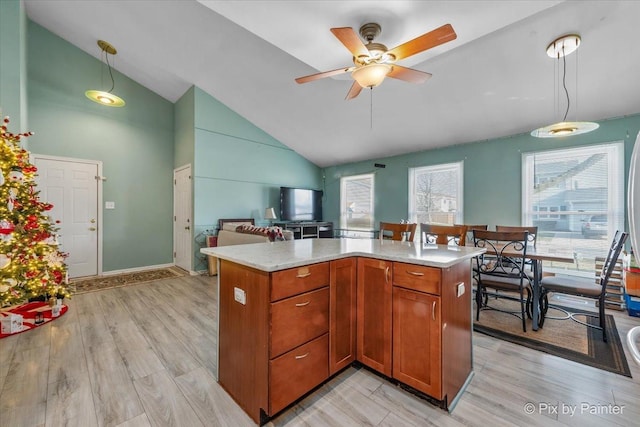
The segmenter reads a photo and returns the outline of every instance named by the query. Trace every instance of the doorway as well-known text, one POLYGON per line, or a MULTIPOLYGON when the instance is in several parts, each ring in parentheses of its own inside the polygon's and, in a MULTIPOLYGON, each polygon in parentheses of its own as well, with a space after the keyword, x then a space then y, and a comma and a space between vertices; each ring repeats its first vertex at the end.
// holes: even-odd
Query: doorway
POLYGON ((192 207, 191 168, 190 164, 174 170, 174 256, 174 264, 179 267, 191 273, 192 255, 192 207))
POLYGON ((62 252, 69 253, 66 261, 69 278, 99 275, 102 269, 102 258, 101 249, 102 233, 101 229, 102 217, 100 208, 102 184, 101 176, 102 162, 98 161, 48 156, 33 154, 33 162, 39 171, 36 181, 41 201, 53 204, 53 209, 48 213, 58 231, 58 241, 62 252))

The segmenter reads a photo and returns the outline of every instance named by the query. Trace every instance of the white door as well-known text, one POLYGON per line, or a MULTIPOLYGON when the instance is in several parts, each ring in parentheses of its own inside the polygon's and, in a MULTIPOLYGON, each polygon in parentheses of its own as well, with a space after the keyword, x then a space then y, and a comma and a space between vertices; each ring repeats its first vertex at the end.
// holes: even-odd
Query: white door
POLYGON ((187 271, 191 271, 192 249, 192 225, 191 217, 192 209, 191 205, 192 201, 191 192, 191 167, 190 165, 174 170, 174 264, 179 267, 187 271))
POLYGON ((101 166, 101 162, 49 157, 34 155, 34 163, 38 169, 38 175, 36 179, 41 201, 53 204, 53 208, 49 213, 52 220, 60 222, 55 225, 58 229, 60 248, 62 252, 68 253, 67 261, 69 278, 98 275, 99 271, 99 238, 100 240, 98 211, 99 201, 99 191, 101 166))

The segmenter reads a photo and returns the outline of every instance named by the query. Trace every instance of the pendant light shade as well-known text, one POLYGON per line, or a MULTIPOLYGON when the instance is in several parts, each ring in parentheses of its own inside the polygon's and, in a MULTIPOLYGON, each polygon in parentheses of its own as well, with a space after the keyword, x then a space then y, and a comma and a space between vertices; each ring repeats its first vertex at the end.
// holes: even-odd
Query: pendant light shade
POLYGON ((114 107, 121 107, 125 105, 125 101, 123 99, 112 93, 115 84, 111 67, 108 56, 109 54, 114 55, 117 53, 116 49, 109 43, 99 39, 97 43, 101 50, 101 54, 105 54, 105 60, 108 70, 111 82, 111 88, 109 91, 95 90, 87 90, 84 95, 91 100, 102 105, 114 107))
MULTIPOLYGON (((531 132, 531 136, 542 138, 555 138, 582 134, 590 132, 599 128, 599 124, 592 122, 566 121, 570 105, 570 99, 566 84, 566 56, 576 51, 581 43, 580 35, 570 34, 558 38, 548 45, 546 51, 548 56, 559 62, 562 58, 563 73, 562 71, 562 87, 566 96, 567 106, 562 121, 536 129, 531 132)), ((558 82, 557 86, 559 89, 560 85, 558 82)))

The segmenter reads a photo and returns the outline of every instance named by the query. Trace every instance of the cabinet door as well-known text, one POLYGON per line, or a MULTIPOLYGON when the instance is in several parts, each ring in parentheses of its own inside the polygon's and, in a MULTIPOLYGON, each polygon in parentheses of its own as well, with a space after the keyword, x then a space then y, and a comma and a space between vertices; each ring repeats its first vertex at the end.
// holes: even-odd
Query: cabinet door
POLYGON ((329 359, 329 373, 332 375, 353 362, 356 355, 356 258, 348 258, 340 260, 332 261, 330 265, 330 319, 329 326, 330 330, 329 359))
POLYGON ((391 262, 364 258, 358 258, 357 287, 357 359, 362 363, 386 375, 391 377, 391 345, 392 301, 391 262))
POLYGON ((441 349, 441 306, 439 296, 408 290, 393 286, 393 377, 404 383, 437 399, 442 400, 441 349))

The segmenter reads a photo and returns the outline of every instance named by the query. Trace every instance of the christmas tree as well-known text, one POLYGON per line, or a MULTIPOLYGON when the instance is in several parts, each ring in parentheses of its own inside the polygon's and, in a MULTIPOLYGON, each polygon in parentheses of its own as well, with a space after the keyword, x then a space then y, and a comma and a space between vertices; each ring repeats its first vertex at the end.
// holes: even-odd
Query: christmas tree
POLYGON ((23 303, 30 299, 70 297, 69 291, 66 286, 67 268, 64 262, 66 255, 59 251, 55 226, 46 212, 51 210, 53 205, 39 201, 39 193, 35 187, 36 167, 30 163, 29 152, 21 147, 21 139, 29 136, 33 133, 14 134, 7 131, 9 120, 6 116, 0 128, 0 297, 0 307, 23 303))

